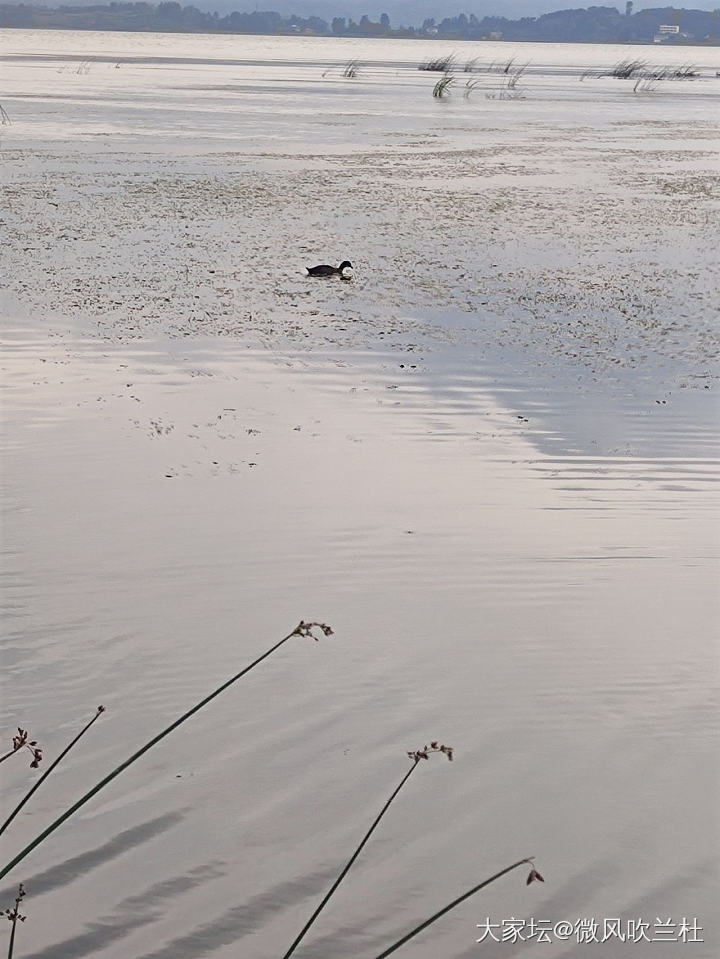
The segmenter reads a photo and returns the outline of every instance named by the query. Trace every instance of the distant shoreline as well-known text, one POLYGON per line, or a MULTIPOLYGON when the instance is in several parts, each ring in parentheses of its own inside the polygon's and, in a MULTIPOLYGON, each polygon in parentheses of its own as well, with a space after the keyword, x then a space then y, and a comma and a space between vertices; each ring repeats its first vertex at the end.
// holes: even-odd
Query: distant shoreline
POLYGON ((118 2, 108 5, 48 7, 36 5, 0 3, 0 28, 206 35, 296 36, 371 39, 409 39, 457 42, 467 41, 604 44, 663 47, 715 47, 720 45, 720 14, 692 9, 655 8, 632 13, 632 3, 627 3, 624 14, 614 7, 595 7, 556 11, 538 16, 513 20, 497 16, 479 18, 462 14, 437 21, 427 17, 421 26, 393 26, 385 13, 375 22, 364 16, 357 22, 347 17, 334 17, 329 22, 319 17, 283 16, 275 11, 233 12, 222 16, 166 0, 159 4, 118 2))
MULTIPOLYGON (((236 36, 285 37, 311 36, 316 40, 356 39, 391 40, 413 40, 418 42, 435 43, 441 42, 462 43, 551 44, 584 45, 597 45, 659 48, 653 41, 631 40, 608 40, 604 41, 584 40, 555 40, 468 38, 464 37, 400 36, 376 37, 353 37, 316 34, 312 35, 300 35, 294 32, 261 34, 218 30, 136 29, 69 26, 6 26, 0 21, 0 30, 36 31, 118 33, 131 33, 141 35, 166 34, 216 37, 221 36, 231 37, 236 36)), ((684 41, 676 41, 671 47, 685 47, 714 48, 720 46, 720 41, 702 41, 695 39, 684 41)), ((14 59, 16 55, 4 55, 0 52, 0 61, 14 59)))

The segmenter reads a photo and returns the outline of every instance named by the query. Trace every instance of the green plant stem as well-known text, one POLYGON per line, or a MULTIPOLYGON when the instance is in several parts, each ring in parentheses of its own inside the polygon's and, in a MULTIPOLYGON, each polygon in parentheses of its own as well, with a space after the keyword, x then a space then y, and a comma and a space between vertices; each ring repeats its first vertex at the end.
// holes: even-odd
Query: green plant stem
POLYGON ((20 915, 19 911, 20 905, 25 895, 23 884, 20 882, 14 904, 13 910, 4 912, 11 921, 11 931, 8 949, 8 959, 12 959, 13 954, 18 918, 23 922, 25 917, 20 915))
POLYGON ((420 760, 416 758, 411 767, 404 776, 387 801, 351 857, 321 902, 315 910, 282 959, 288 959, 293 953, 347 874, 374 831, 379 824, 386 812, 417 766, 420 760))
POLYGON ((6 829, 37 790, 67 754, 85 734, 104 711, 104 708, 99 708, 94 716, 66 747, 31 788, 20 802, 13 810, 10 815, 0 827, 0 836, 4 833, 6 829))
POLYGON ((300 635, 301 624, 299 626, 246 667, 236 674, 181 716, 132 755, 87 792, 80 799, 67 809, 49 826, 33 840, 0 871, 1 880, 31 852, 61 825, 122 772, 139 759, 149 750, 212 700, 259 664, 295 635, 300 635))
POLYGON ((448 912, 483 888, 520 866, 531 862, 531 858, 524 858, 500 871, 482 882, 451 902, 439 911, 412 930, 402 938, 376 957, 376 959, 384 959, 448 912))
POLYGON ((8 959, 12 959, 14 950, 14 945, 16 932, 17 920, 17 915, 12 921, 10 938, 8 950, 8 959))

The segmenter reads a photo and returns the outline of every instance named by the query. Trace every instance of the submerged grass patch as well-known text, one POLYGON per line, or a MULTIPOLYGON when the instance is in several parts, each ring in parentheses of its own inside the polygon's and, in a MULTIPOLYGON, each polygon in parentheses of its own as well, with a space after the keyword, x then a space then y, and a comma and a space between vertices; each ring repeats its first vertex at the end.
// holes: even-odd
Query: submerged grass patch
POLYGON ((450 87, 454 84, 455 78, 450 73, 446 73, 434 86, 432 93, 433 97, 440 99, 449 96, 450 87))
POLYGON ((360 69, 360 61, 354 59, 347 62, 343 70, 343 77, 347 79, 354 79, 358 77, 360 69))
POLYGON ((581 80, 592 78, 612 78, 624 80, 648 81, 671 80, 686 80, 699 78, 700 72, 694 64, 685 64, 679 67, 667 66, 651 66, 647 61, 640 59, 628 59, 619 61, 615 66, 608 71, 586 70, 580 76, 581 80))
POLYGON ((444 72, 448 72, 455 68, 456 58, 454 54, 450 54, 445 56, 429 60, 422 63, 417 68, 423 71, 444 72))

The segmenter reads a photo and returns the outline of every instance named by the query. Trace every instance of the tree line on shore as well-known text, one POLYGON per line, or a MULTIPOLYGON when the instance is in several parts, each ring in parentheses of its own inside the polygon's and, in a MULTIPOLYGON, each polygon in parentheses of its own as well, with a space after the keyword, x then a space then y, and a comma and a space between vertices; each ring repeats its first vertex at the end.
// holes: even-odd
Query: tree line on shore
POLYGON ((26 4, 0 4, 0 27, 175 32, 190 32, 367 37, 477 39, 560 42, 648 42, 661 37, 664 43, 688 42, 717 44, 720 36, 720 13, 668 7, 632 11, 633 3, 627 3, 623 13, 614 7, 593 6, 586 9, 563 10, 515 20, 495 16, 479 18, 472 14, 440 19, 428 18, 419 26, 392 26, 388 15, 383 13, 377 22, 364 15, 356 22, 350 18, 335 17, 329 23, 319 17, 283 16, 273 11, 235 12, 222 16, 169 0, 155 5, 144 2, 113 2, 107 5, 46 7, 26 4))

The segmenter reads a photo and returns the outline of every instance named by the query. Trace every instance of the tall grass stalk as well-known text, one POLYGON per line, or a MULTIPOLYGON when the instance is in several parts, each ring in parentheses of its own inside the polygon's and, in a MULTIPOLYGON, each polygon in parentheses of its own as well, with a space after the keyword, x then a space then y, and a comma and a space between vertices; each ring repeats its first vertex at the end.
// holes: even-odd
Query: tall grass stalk
POLYGON ((275 652, 293 637, 299 635, 318 639, 313 633, 313 627, 320 629, 325 636, 331 635, 333 631, 330 627, 322 623, 308 623, 301 621, 295 629, 247 666, 229 679, 173 722, 113 770, 72 805, 65 810, 57 819, 34 839, 4 867, 0 871, 0 879, 4 878, 8 873, 68 819, 106 786, 153 747, 192 716, 275 652))
POLYGON ((534 857, 528 857, 518 861, 495 874, 472 888, 437 912, 415 928, 376 957, 374 959, 384 959, 400 948, 406 943, 465 900, 508 873, 524 864, 531 864, 531 870, 527 880, 527 885, 536 880, 545 881, 532 864, 534 857))
POLYGON ((75 745, 85 734, 105 710, 104 706, 99 706, 94 716, 66 747, 25 795, 0 827, 0 835, 2 835, 10 824, 41 785, 75 745))
POLYGON ((12 959, 13 956, 17 924, 18 920, 24 922, 26 917, 20 914, 19 910, 20 904, 25 895, 24 885, 20 882, 15 900, 13 909, 5 910, 4 916, 11 922, 11 931, 7 956, 7 959, 12 959))
POLYGON ((283 959, 289 959, 314 923, 337 889, 349 871, 387 811, 422 759, 428 760, 430 752, 443 752, 452 760, 453 752, 451 748, 445 746, 439 747, 434 742, 430 747, 426 746, 422 749, 407 754, 413 760, 413 764, 404 776, 388 799, 339 875, 283 957, 283 959))

